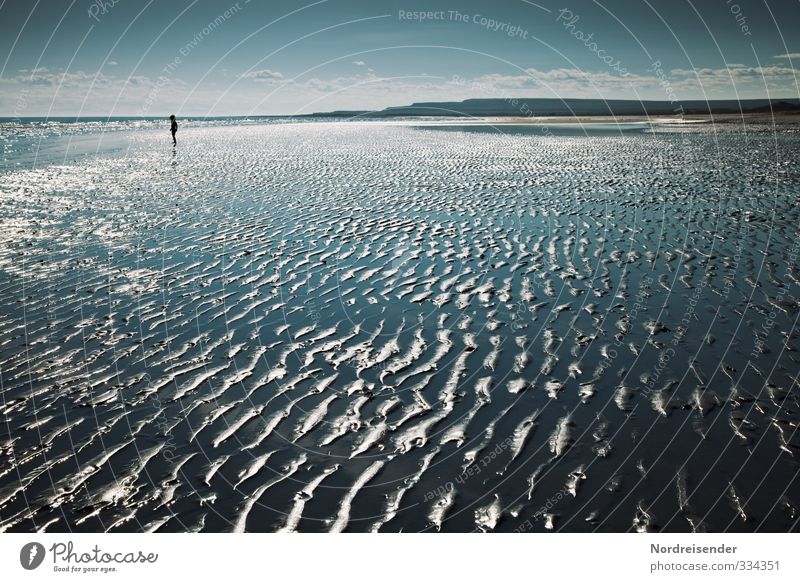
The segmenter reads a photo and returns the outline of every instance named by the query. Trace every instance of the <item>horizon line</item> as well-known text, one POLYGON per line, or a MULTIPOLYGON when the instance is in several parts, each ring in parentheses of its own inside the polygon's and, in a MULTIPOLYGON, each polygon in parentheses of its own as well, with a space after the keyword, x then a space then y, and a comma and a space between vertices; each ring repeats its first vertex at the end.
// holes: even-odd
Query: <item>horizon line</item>
MULTIPOLYGON (((474 97, 451 101, 415 101, 406 105, 395 105, 372 109, 337 109, 304 113, 251 113, 247 114, 235 113, 204 114, 200 113, 183 114, 183 118, 199 118, 203 119, 224 118, 288 118, 322 116, 330 114, 352 113, 358 115, 392 111, 390 110, 412 108, 420 104, 455 103, 464 103, 470 101, 486 101, 507 102, 515 100, 581 101, 594 101, 599 103, 622 102, 643 104, 650 103, 666 104, 697 103, 710 104, 724 102, 742 103, 764 101, 771 103, 783 101, 793 101, 800 102, 800 96, 789 96, 744 98, 684 99, 672 100, 662 99, 598 98, 576 97, 474 97)), ((164 116, 159 115, 88 113, 79 114, 37 115, 14 116, 8 115, 0 115, 0 120, 4 121, 42 119, 81 119, 85 118, 106 119, 136 118, 145 120, 150 119, 159 119, 164 116)), ((455 114, 442 114, 443 117, 465 117, 469 114, 455 114)), ((597 113, 599 114, 581 114, 581 116, 615 116, 611 114, 597 113)), ((677 110, 670 114, 681 115, 681 111, 677 110)), ((508 116, 500 113, 493 116, 508 116)), ((551 113, 542 116, 552 116, 556 115, 551 113)), ((669 115, 668 113, 650 115, 669 115)))

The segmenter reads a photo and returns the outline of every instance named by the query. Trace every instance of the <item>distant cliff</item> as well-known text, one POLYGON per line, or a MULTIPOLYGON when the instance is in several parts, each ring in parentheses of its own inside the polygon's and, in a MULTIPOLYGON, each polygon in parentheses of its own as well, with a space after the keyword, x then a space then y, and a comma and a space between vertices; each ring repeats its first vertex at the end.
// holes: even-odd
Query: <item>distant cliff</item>
POLYGON ((375 118, 417 116, 448 116, 483 117, 487 116, 520 117, 538 116, 653 115, 747 113, 800 112, 800 99, 771 99, 721 100, 692 100, 676 102, 661 101, 610 100, 569 98, 565 99, 543 98, 506 98, 502 99, 470 99, 458 102, 419 102, 406 106, 392 107, 376 111, 335 111, 310 115, 316 117, 362 117, 375 118))

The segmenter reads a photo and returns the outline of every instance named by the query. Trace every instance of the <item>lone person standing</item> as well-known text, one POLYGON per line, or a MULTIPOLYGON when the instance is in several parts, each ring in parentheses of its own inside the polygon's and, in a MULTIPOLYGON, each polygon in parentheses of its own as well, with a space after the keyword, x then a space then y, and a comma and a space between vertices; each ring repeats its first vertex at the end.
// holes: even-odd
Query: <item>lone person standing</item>
POLYGON ((175 115, 173 114, 174 115, 170 115, 171 125, 170 131, 171 131, 173 142, 173 146, 175 146, 177 142, 176 141, 176 134, 178 130, 178 126, 175 115))

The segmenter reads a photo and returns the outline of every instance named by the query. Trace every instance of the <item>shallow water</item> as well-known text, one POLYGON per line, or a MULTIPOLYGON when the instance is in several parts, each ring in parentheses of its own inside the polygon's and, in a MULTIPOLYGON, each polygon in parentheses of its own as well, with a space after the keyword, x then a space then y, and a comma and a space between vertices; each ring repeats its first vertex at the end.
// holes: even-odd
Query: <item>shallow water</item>
POLYGON ((7 144, 0 183, 0 415, 0 531, 789 531, 798 521, 798 251, 799 133, 723 126, 574 136, 464 131, 377 124, 312 123, 181 128, 175 152, 165 132, 119 131, 112 136, 22 136, 7 144))
POLYGON ((652 131, 653 126, 645 122, 630 122, 608 123, 599 122, 581 123, 556 123, 552 122, 544 123, 485 123, 481 122, 464 124, 457 121, 441 122, 429 122, 414 127, 421 129, 444 131, 451 131, 461 133, 493 133, 510 136, 515 135, 553 137, 576 136, 618 136, 633 133, 640 133, 652 131))

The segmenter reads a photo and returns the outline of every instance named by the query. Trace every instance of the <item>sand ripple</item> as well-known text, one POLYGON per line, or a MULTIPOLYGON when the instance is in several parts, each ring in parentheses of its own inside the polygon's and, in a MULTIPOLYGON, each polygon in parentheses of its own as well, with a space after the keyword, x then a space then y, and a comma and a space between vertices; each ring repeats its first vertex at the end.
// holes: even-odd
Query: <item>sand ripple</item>
POLYGON ((0 531, 473 531, 657 531, 788 530, 798 518, 798 351, 800 137, 796 134, 718 132, 712 127, 617 136, 568 137, 447 131, 390 125, 320 124, 185 128, 175 157, 159 133, 131 132, 122 151, 3 170, 0 186, 0 415, 0 531))

